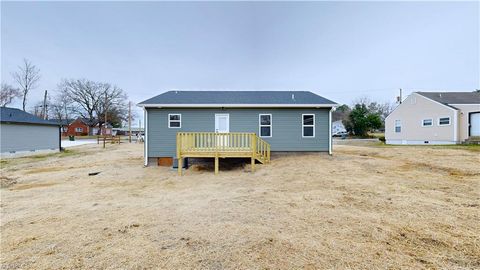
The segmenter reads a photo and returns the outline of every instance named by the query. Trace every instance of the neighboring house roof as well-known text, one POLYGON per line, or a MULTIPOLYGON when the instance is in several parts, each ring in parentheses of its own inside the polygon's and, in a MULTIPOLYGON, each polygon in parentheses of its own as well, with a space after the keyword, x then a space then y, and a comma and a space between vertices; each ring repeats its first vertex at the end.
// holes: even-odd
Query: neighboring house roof
POLYGON ((416 92, 425 97, 443 104, 445 105, 470 104, 480 104, 480 92, 416 92))
POLYGON ((335 102, 308 91, 169 91, 137 104, 142 107, 172 107, 176 106, 197 107, 213 107, 217 106, 228 107, 232 107, 236 106, 243 107, 255 107, 262 106, 271 107, 275 106, 282 107, 299 107, 316 106, 331 107, 337 105, 335 102))
MULTIPOLYGON (((121 128, 112 128, 112 130, 121 131, 129 131, 129 128, 127 127, 123 127, 121 128)), ((131 130, 136 132, 137 131, 144 131, 144 128, 134 127, 132 127, 131 130)))
POLYGON ((49 119, 50 122, 54 122, 60 124, 58 125, 66 126, 68 125, 76 119, 59 119, 53 118, 55 119, 49 119))
POLYGON ((19 109, 6 107, 0 107, 0 122, 4 123, 18 123, 31 124, 46 125, 59 126, 59 124, 57 123, 42 119, 32 114, 26 112, 19 109))
MULTIPOLYGON (((104 123, 98 123, 94 126, 96 127, 100 127, 100 124, 103 128, 105 126, 104 123)), ((106 127, 108 128, 112 128, 113 126, 109 123, 107 123, 106 127)))
POLYGON ((98 121, 94 119, 95 120, 91 120, 87 118, 78 117, 80 118, 76 118, 85 124, 86 125, 91 127, 97 125, 98 123, 98 121))

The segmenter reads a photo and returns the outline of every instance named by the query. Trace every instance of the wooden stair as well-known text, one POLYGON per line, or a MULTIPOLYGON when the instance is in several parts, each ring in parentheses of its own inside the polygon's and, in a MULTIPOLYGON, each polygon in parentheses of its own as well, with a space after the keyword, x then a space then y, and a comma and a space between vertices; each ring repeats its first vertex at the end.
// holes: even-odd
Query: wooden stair
POLYGON ((480 144, 480 136, 470 136, 468 139, 463 142, 463 144, 480 144))

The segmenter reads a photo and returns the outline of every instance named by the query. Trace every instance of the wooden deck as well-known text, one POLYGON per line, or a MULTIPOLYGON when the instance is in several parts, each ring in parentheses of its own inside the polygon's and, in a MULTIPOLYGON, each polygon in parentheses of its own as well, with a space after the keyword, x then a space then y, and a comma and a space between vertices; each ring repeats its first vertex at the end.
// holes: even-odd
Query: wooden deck
POLYGON ((188 157, 207 158, 215 158, 215 174, 218 174, 219 168, 219 158, 250 158, 252 172, 254 169, 256 160, 262 163, 270 163, 270 146, 267 142, 260 138, 254 133, 225 133, 203 132, 179 132, 176 139, 177 143, 178 173, 180 176, 182 173, 182 158, 188 157))

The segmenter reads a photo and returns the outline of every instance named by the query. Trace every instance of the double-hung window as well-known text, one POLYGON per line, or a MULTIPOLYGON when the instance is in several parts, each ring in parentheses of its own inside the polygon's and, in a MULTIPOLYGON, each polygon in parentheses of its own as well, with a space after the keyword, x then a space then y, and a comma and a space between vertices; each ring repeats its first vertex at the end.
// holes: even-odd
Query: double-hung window
POLYGON ((450 125, 450 117, 441 117, 440 119, 439 117, 438 124, 439 126, 450 125))
POLYGON ((315 137, 315 115, 313 114, 302 114, 302 137, 308 138, 312 138, 315 137))
POLYGON ((433 126, 433 119, 423 119, 422 122, 422 126, 425 127, 433 126))
POLYGON ((272 115, 270 114, 259 114, 259 131, 260 137, 272 137, 272 115))
POLYGON ((171 128, 181 128, 181 114, 168 114, 168 127, 171 128))
POLYGON ((76 127, 75 130, 75 132, 83 132, 83 128, 81 127, 76 127))
POLYGON ((401 120, 395 120, 395 133, 400 133, 401 131, 401 120))

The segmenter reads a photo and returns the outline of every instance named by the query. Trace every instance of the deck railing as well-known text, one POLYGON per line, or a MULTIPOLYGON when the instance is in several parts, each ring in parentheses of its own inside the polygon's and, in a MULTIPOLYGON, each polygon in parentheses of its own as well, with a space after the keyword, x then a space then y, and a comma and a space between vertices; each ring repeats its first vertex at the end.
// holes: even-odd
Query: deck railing
POLYGON ((237 132, 225 133, 203 132, 179 132, 177 135, 177 157, 179 161, 178 168, 180 176, 182 171, 182 158, 187 157, 211 157, 215 158, 215 173, 218 174, 218 158, 239 157, 244 157, 251 158, 252 170, 254 169, 255 160, 258 160, 263 163, 268 163, 270 160, 270 146, 267 142, 260 138, 254 133, 243 133, 237 132))

